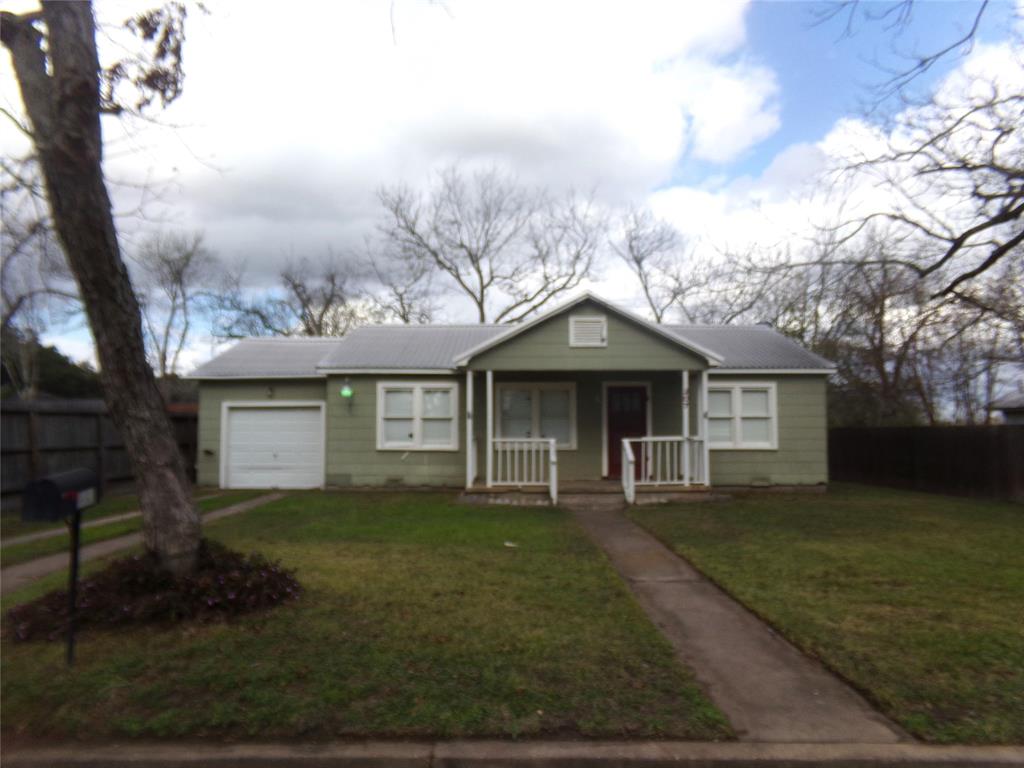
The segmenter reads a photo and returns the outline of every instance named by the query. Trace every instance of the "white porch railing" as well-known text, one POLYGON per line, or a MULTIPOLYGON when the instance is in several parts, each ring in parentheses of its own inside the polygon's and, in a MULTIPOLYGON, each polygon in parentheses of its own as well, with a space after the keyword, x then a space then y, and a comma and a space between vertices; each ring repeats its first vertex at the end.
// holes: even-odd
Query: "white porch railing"
POLYGON ((552 438, 494 438, 492 442, 493 458, 493 473, 492 484, 497 485, 534 486, 548 486, 552 503, 557 503, 558 493, 557 489, 558 479, 556 440, 552 438))
POLYGON ((635 455, 628 439, 622 439, 622 446, 621 471, 621 481, 626 502, 632 505, 635 501, 635 455))
POLYGON ((627 502, 634 503, 637 486, 689 485, 695 483, 708 484, 702 438, 671 436, 660 437, 624 438, 622 442, 622 459, 621 466, 623 491, 627 502))

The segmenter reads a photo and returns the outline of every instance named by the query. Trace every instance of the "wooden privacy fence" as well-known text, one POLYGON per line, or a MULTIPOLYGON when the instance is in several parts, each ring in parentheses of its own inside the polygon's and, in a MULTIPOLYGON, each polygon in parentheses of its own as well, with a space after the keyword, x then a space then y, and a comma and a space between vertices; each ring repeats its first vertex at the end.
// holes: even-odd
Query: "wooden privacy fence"
MULTIPOLYGON (((96 471, 101 488, 113 482, 133 479, 133 470, 122 440, 107 413, 106 405, 101 400, 37 400, 33 401, 5 401, 0 404, 0 460, 2 464, 2 493, 4 497, 20 492, 29 481, 51 473, 84 466, 96 471)), ((190 475, 194 481, 197 439, 197 417, 195 413, 168 412, 190 475)))
POLYGON ((831 479, 959 495, 1024 500, 1024 425, 999 425, 995 426, 874 427, 833 428, 829 430, 829 470, 831 479))

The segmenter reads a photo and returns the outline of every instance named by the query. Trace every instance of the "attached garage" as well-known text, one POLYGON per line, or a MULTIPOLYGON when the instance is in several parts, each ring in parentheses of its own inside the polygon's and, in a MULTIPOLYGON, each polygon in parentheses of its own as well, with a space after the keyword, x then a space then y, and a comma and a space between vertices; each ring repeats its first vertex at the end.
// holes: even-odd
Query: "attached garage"
POLYGON ((258 403, 224 402, 221 418, 221 486, 227 488, 285 488, 294 489, 323 487, 325 480, 324 430, 324 403, 302 401, 290 403, 258 403))

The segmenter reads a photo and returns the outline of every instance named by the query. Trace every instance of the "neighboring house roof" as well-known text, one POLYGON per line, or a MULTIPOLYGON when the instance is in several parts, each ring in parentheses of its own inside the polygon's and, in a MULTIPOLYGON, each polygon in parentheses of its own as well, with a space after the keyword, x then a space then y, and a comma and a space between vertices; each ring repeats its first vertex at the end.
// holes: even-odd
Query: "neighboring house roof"
POLYGON ((190 374, 189 378, 207 379, 212 378, 288 378, 320 376, 316 366, 323 357, 343 340, 337 338, 277 337, 243 339, 230 348, 199 367, 190 374))
MULTIPOLYGON (((189 377, 204 379, 230 378, 317 377, 332 372, 449 372, 465 364, 471 357, 504 341, 540 321, 535 320, 519 325, 381 325, 356 328, 342 338, 304 338, 246 339, 198 368, 189 377)), ((657 325, 633 316, 589 294, 540 317, 545 318, 574 306, 584 299, 590 299, 639 323, 652 331, 712 361, 718 371, 790 371, 827 372, 833 369, 832 363, 808 351, 776 331, 764 326, 657 325)))
POLYGON ((831 362, 811 352, 769 326, 761 325, 725 325, 721 326, 699 325, 670 325, 665 327, 683 337, 715 351, 721 359, 720 365, 721 369, 807 369, 811 370, 830 369, 834 367, 831 362))
POLYGON ((991 404, 992 410, 1010 411, 1024 410, 1024 393, 1014 395, 1010 395, 998 399, 991 404))

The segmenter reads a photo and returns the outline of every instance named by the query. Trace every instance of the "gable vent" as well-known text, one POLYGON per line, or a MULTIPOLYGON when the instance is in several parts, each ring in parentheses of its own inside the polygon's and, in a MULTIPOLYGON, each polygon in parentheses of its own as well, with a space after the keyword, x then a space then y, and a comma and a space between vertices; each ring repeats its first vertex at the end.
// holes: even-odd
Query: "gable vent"
POLYGON ((606 317, 599 316, 591 317, 570 317, 569 346, 574 347, 607 347, 607 324, 606 317))

